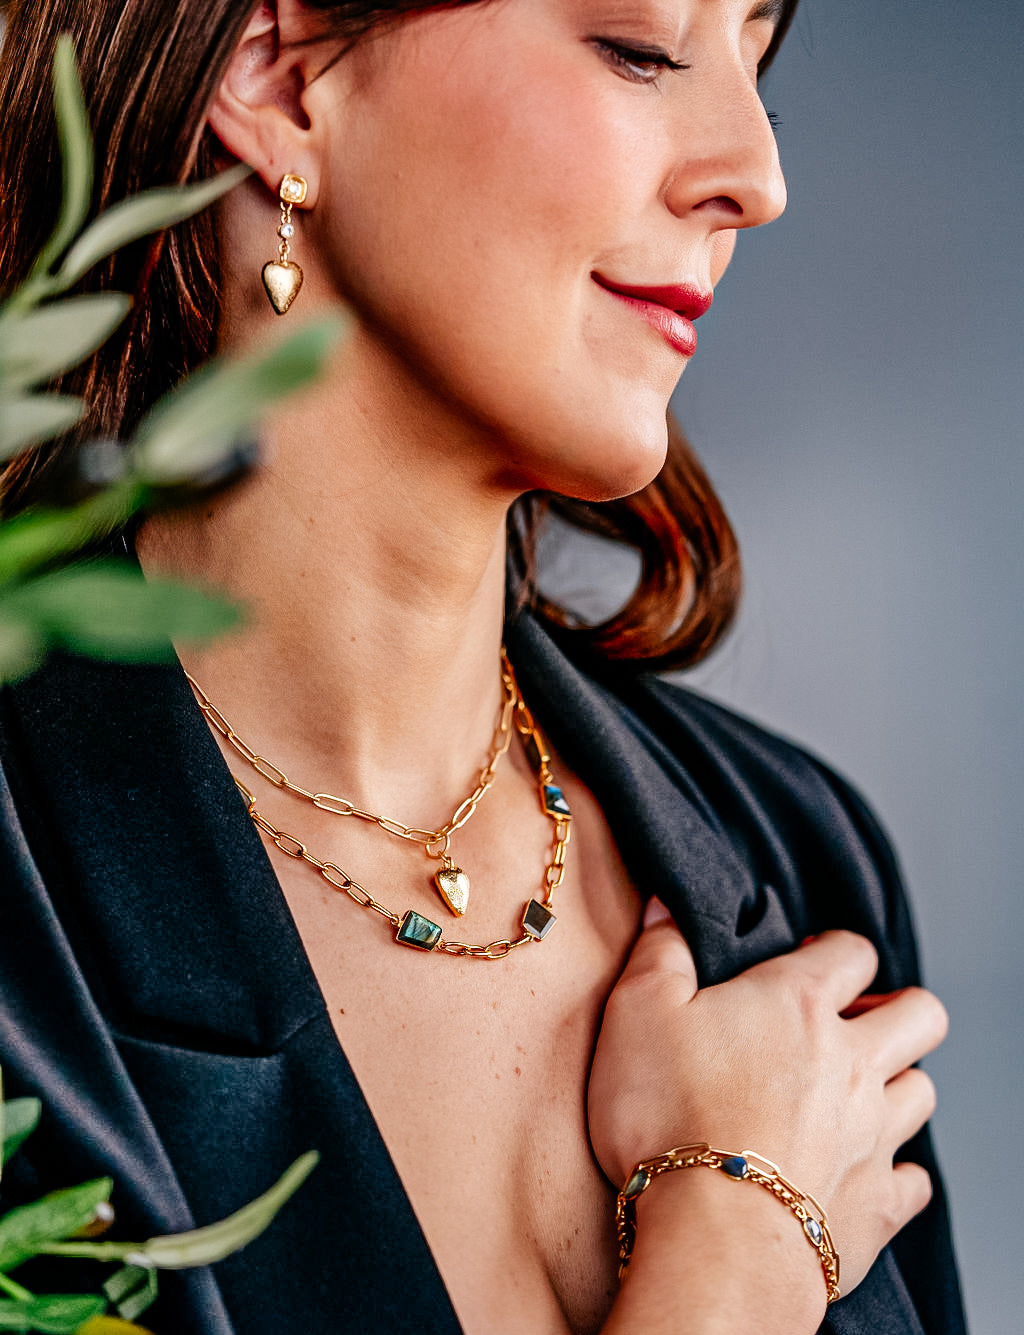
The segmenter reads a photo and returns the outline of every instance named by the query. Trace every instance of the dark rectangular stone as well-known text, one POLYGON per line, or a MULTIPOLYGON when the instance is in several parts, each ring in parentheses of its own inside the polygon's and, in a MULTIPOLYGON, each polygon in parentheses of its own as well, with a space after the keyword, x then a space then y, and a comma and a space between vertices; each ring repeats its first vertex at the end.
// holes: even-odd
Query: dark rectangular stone
POLYGON ((555 915, 547 907, 533 898, 525 908, 522 921, 524 929, 530 936, 537 940, 542 940, 557 920, 555 915))

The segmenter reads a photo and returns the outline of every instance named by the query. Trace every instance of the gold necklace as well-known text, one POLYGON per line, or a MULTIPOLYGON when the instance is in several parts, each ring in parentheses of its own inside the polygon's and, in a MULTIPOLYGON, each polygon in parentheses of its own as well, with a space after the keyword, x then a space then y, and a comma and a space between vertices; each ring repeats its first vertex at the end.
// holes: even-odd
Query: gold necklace
POLYGON ((509 749, 512 733, 511 724, 513 713, 522 702, 512 667, 502 646, 501 655, 501 675, 505 698, 493 738, 490 759, 480 773, 475 790, 460 803, 447 823, 436 830, 421 829, 358 807, 350 800, 325 792, 316 792, 291 781, 283 771, 244 742, 190 674, 186 674, 201 710, 208 721, 252 768, 277 787, 288 791, 335 815, 355 817, 375 824, 386 833, 422 845, 428 858, 441 860, 441 866, 432 878, 435 889, 451 912, 457 916, 465 915, 471 886, 467 873, 454 863, 449 851, 452 833, 463 826, 474 813, 479 802, 493 783, 498 763, 509 749))
POLYGON ((532 716, 516 687, 515 723, 536 773, 541 808, 555 825, 553 851, 544 873, 540 898, 527 901, 521 916, 522 935, 515 939, 505 938, 481 945, 445 940, 441 926, 409 908, 401 915, 384 906, 337 864, 316 858, 300 840, 275 826, 258 811, 253 794, 236 776, 232 776, 244 799, 251 819, 282 853, 310 864, 333 889, 346 893, 356 904, 381 916, 395 929, 395 942, 417 949, 465 958, 500 959, 522 945, 543 939, 557 920, 550 907, 552 895, 562 882, 571 834, 571 813, 561 789, 554 782, 549 767, 550 759, 532 716))

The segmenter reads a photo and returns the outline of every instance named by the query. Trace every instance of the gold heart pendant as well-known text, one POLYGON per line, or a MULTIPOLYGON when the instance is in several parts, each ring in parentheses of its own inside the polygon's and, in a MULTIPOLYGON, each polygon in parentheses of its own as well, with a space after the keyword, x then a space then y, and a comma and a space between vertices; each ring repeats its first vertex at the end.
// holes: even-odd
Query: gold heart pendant
POLYGON ((268 296, 276 312, 281 316, 288 311, 300 289, 303 281, 303 273, 301 267, 293 262, 283 264, 277 261, 271 261, 264 265, 262 272, 262 280, 268 296))
POLYGON ((459 867, 441 868, 434 874, 435 886, 450 911, 457 916, 463 916, 468 905, 470 882, 468 875, 459 867))

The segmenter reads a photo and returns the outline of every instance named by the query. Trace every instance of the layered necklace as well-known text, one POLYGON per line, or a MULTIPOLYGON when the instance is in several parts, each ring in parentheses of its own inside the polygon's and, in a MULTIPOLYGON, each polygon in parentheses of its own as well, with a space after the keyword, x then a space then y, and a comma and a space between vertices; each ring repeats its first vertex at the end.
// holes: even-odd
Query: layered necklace
POLYGON ((410 908, 399 914, 384 905, 336 863, 319 859, 298 838, 276 827, 258 809, 256 796, 237 776, 232 775, 254 824, 283 854, 307 862, 332 888, 348 895, 357 905, 382 917, 393 927, 395 942, 420 950, 470 958, 500 959, 520 946, 543 939, 557 920, 551 909, 552 895, 562 882, 571 829, 570 809, 561 789, 554 782, 550 768, 550 758, 536 724, 520 692, 513 670, 503 647, 501 654, 503 701, 488 759, 473 790, 456 808, 450 819, 437 830, 415 827, 357 806, 354 802, 330 793, 314 791, 290 780, 285 772, 242 740, 195 680, 186 673, 198 704, 209 723, 258 775, 279 789, 285 789, 327 812, 372 823, 385 833, 421 846, 428 858, 441 864, 432 876, 432 885, 451 914, 461 918, 467 910, 471 885, 467 873, 455 863, 451 853, 451 836, 467 823, 494 782, 498 764, 509 749, 514 732, 519 735, 536 778, 540 809, 553 823, 552 850, 544 872, 539 897, 529 900, 520 914, 521 933, 480 945, 445 939, 442 926, 410 908))

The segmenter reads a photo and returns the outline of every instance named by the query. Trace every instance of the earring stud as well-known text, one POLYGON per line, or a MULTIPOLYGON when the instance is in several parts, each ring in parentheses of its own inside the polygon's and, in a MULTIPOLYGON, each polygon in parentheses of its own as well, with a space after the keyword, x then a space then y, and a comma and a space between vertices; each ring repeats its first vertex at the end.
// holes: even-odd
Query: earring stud
POLYGON ((275 311, 280 315, 286 314, 302 286, 303 274, 301 267, 290 257, 290 241, 294 233, 294 226, 291 221, 292 207, 303 203, 307 195, 307 182, 300 175, 287 174, 282 178, 279 188, 281 219, 277 232, 279 239, 278 258, 263 265, 262 280, 268 297, 275 311))

